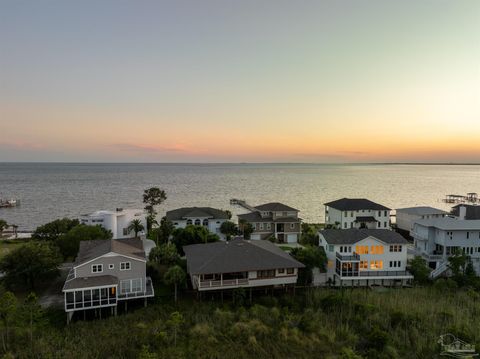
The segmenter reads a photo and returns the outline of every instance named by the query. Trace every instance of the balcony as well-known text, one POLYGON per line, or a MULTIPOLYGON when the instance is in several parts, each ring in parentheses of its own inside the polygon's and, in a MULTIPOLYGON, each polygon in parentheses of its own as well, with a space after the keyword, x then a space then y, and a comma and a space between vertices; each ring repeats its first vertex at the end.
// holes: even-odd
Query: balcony
POLYGON ((355 252, 354 252, 350 255, 343 255, 338 252, 336 252, 336 258, 340 260, 341 261, 360 261, 360 255, 355 252))
POLYGON ((364 271, 366 270, 361 271, 357 271, 345 272, 342 275, 337 267, 336 273, 340 276, 341 279, 362 279, 380 277, 408 277, 414 278, 408 271, 386 271, 376 270, 364 271))
POLYGON ((134 292, 120 293, 118 295, 118 300, 123 300, 139 298, 153 297, 154 295, 154 290, 152 281, 150 277, 146 277, 146 286, 145 291, 134 292))
POLYGON ((200 280, 196 277, 196 281, 198 289, 211 288, 231 287, 240 286, 245 286, 249 284, 249 279, 247 278, 228 279, 220 280, 200 280))

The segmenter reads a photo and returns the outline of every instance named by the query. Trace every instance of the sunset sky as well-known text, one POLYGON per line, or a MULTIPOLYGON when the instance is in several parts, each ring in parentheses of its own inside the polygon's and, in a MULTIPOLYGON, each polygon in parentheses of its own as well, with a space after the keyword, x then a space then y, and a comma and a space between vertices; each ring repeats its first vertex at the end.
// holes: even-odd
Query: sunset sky
POLYGON ((421 1, 359 0, 273 1, 261 0, 123 1, 119 0, 45 1, 0 0, 0 161, 225 162, 480 162, 480 1, 444 0, 421 1))

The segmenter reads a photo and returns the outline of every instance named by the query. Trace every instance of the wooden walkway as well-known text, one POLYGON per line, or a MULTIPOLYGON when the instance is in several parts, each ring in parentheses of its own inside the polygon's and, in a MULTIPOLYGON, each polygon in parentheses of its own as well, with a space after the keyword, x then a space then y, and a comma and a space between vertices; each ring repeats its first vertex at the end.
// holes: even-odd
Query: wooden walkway
POLYGON ((242 207, 252 212, 258 211, 256 209, 256 208, 250 205, 244 200, 233 198, 234 199, 230 199, 230 204, 233 205, 237 205, 242 207))

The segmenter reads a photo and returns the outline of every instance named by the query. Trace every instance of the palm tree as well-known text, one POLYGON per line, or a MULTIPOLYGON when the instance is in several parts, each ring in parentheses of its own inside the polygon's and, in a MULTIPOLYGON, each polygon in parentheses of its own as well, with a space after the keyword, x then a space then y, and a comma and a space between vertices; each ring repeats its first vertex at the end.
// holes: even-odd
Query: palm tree
POLYGON ((175 266, 170 267, 164 275, 164 280, 167 285, 172 285, 173 283, 175 290, 175 303, 177 303, 177 286, 185 281, 186 277, 185 271, 178 265, 173 265, 175 266))
POLYGON ((144 226, 141 221, 142 220, 137 219, 133 219, 128 228, 129 233, 130 232, 133 231, 135 234, 135 238, 137 238, 139 232, 143 231, 144 230, 144 226))
POLYGON ((0 220, 0 236, 4 230, 8 228, 8 225, 6 221, 1 219, 0 220))

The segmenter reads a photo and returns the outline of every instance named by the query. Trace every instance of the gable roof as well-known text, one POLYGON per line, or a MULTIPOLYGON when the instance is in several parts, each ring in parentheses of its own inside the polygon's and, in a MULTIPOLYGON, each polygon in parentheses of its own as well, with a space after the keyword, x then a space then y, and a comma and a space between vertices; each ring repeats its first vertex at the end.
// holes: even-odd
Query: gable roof
POLYGON ((353 244, 358 242, 368 237, 373 237, 385 243, 390 244, 406 244, 408 243, 406 239, 398 233, 390 230, 384 229, 327 229, 319 232, 325 239, 327 243, 332 245, 339 244, 353 244))
POLYGON ((480 230, 480 219, 470 220, 464 220, 448 217, 444 217, 442 218, 437 218, 418 220, 414 223, 427 227, 432 227, 447 231, 452 230, 480 230))
POLYGON ((145 254, 142 240, 137 238, 130 238, 128 239, 95 240, 85 241, 81 241, 78 253, 75 262, 75 267, 99 257, 111 252, 143 260, 145 260, 145 254))
POLYGON ((408 214, 417 215, 426 215, 443 214, 447 214, 448 212, 435 208, 427 206, 420 206, 416 207, 412 207, 395 209, 398 214, 399 212, 408 214))
POLYGON ((190 274, 203 274, 226 273, 283 268, 302 268, 305 266, 269 241, 235 239, 228 242, 218 242, 203 244, 188 245, 183 247, 187 260, 187 269, 190 274))
POLYGON ((335 209, 343 211, 348 210, 360 210, 364 209, 371 210, 390 210, 390 208, 384 206, 366 199, 362 198, 343 198, 338 200, 326 203, 324 205, 335 209))
POLYGON ((229 219, 230 217, 228 212, 221 210, 209 207, 185 207, 169 211, 166 212, 166 218, 170 220, 170 221, 186 219, 187 218, 200 218, 223 219, 229 219))
POLYGON ((270 216, 266 217, 262 217, 259 212, 249 212, 251 213, 241 214, 237 216, 239 217, 237 218, 246 220, 248 222, 267 222, 271 223, 273 222, 277 223, 277 222, 281 223, 292 222, 296 223, 301 221, 301 219, 296 217, 277 217, 274 219, 270 216))
POLYGON ((114 276, 110 275, 99 275, 101 276, 80 277, 69 280, 66 281, 63 288, 64 291, 67 290, 85 288, 96 287, 103 286, 118 285, 118 278, 114 276))
POLYGON ((272 203, 268 203, 256 206, 255 208, 259 211, 279 212, 282 211, 292 211, 299 212, 299 210, 281 203, 277 202, 270 202, 272 203))

